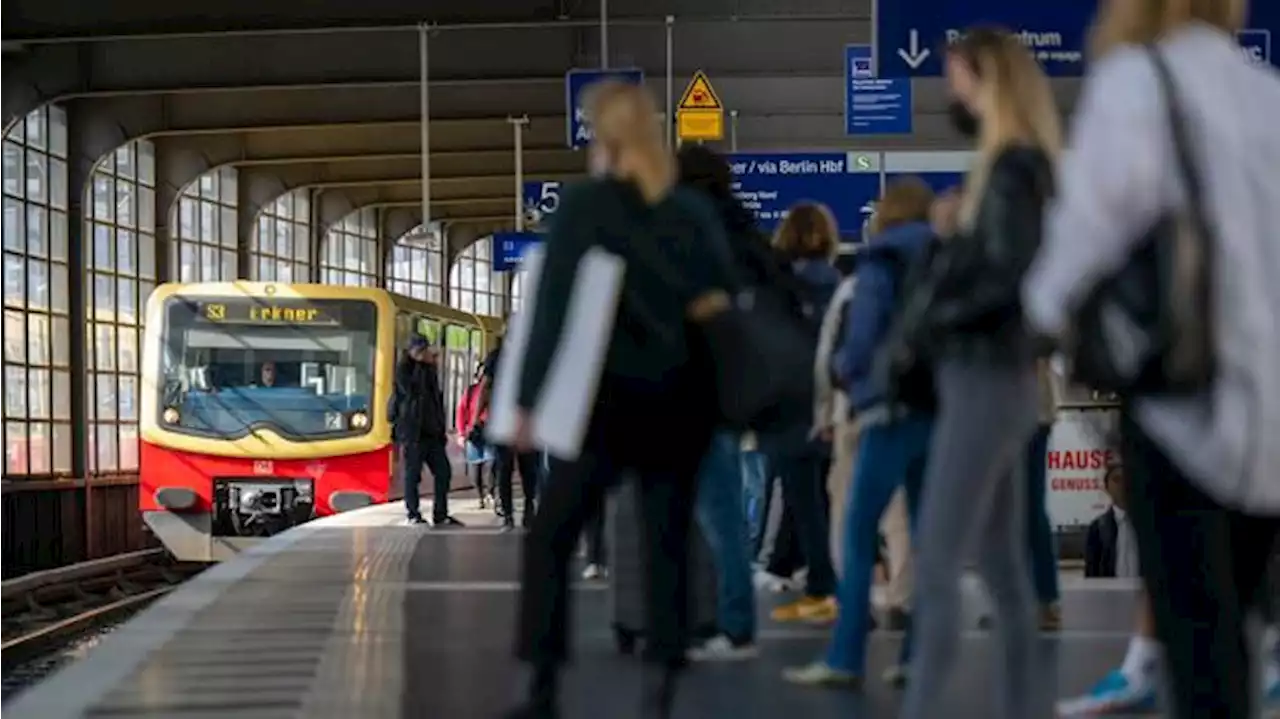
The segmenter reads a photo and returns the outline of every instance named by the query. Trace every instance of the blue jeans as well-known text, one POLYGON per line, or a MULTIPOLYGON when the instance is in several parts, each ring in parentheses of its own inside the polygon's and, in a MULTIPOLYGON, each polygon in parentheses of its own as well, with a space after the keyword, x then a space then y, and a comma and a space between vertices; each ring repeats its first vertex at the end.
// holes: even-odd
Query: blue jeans
POLYGON ((743 502, 748 531, 748 547, 759 548, 767 519, 768 507, 767 493, 769 489, 766 456, 760 451, 746 451, 741 453, 741 468, 743 479, 743 502))
MULTIPOLYGON (((844 568, 837 595, 840 608, 839 618, 828 647, 826 664, 835 669, 860 675, 865 673, 866 644, 870 614, 870 592, 879 539, 878 530, 881 518, 898 486, 905 485, 909 519, 913 535, 933 428, 932 416, 914 415, 892 423, 867 426, 862 431, 852 484, 848 493, 844 531, 844 568)), ((909 637, 903 644, 903 657, 909 654, 909 637)))
POLYGON ((743 512, 743 471, 738 436, 728 433, 719 433, 713 439, 699 469, 696 516, 699 527, 712 553, 718 574, 718 592, 717 621, 720 631, 735 641, 753 640, 755 636, 755 614, 754 595, 747 546, 747 527, 743 512))
POLYGON ((1046 604, 1058 602, 1060 595, 1058 569, 1053 534, 1046 506, 1046 453, 1051 426, 1041 426, 1031 440, 1027 452, 1027 476, 1029 484, 1027 508, 1029 513, 1027 526, 1033 584, 1038 601, 1046 604))

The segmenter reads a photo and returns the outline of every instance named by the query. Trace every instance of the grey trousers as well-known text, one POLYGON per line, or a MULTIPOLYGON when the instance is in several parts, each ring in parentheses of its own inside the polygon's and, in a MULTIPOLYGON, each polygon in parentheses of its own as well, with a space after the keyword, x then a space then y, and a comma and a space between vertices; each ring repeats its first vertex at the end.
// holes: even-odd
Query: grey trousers
POLYGON ((1026 495, 1022 454, 1036 426, 1038 389, 1034 365, 1018 368, 948 360, 935 369, 940 405, 926 472, 916 547, 915 572, 914 652, 902 716, 906 719, 932 719, 949 715, 946 687, 959 650, 961 608, 960 577, 967 562, 974 558, 995 605, 997 653, 996 719, 1036 719, 1053 716, 1052 700, 1045 685, 1044 660, 1040 651, 1024 524, 1026 495))

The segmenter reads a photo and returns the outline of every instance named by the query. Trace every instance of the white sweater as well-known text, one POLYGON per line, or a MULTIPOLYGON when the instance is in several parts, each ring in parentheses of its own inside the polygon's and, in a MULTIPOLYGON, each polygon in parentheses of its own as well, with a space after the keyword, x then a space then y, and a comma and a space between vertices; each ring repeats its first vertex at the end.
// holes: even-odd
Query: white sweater
MULTIPOLYGON (((1197 397, 1177 399, 1139 398, 1133 405, 1136 420, 1192 482, 1222 504, 1257 514, 1280 514, 1280 293, 1280 78, 1272 67, 1250 64, 1231 35, 1203 25, 1192 25, 1172 35, 1160 45, 1175 82, 1204 186, 1206 211, 1216 232, 1214 328, 1220 373, 1214 387, 1197 397)), ((1116 49, 1090 69, 1075 115, 1070 142, 1060 169, 1058 201, 1047 219, 1043 245, 1022 289, 1027 321, 1044 333, 1061 334, 1071 312, 1100 278, 1115 272, 1128 257, 1130 249, 1160 215, 1184 202, 1162 93, 1151 60, 1141 47, 1116 49)))
POLYGON ((844 317, 844 311, 854 292, 855 278, 851 276, 842 281, 833 296, 822 321, 814 368, 815 389, 814 428, 836 427, 840 422, 849 420, 849 406, 847 394, 832 383, 831 361, 833 353, 839 349, 835 345, 844 317))

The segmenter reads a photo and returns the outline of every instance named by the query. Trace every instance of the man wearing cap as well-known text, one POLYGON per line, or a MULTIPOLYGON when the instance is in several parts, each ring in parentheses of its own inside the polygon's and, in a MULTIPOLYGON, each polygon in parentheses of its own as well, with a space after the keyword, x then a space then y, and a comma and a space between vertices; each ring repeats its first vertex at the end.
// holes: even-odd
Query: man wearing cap
POLYGON ((452 471, 446 452, 447 436, 447 422, 438 370, 438 351, 425 338, 415 337, 397 364, 394 389, 388 409, 388 419, 393 425, 393 436, 399 448, 408 525, 425 524, 420 512, 419 484, 424 464, 435 479, 432 524, 438 527, 462 526, 460 522, 448 514, 448 493, 451 487, 452 471))

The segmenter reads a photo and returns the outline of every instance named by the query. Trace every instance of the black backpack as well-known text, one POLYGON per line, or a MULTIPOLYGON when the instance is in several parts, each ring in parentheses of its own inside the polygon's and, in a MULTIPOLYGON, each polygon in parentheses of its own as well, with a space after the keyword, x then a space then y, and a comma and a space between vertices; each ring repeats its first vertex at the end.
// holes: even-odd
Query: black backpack
POLYGON ((884 379, 888 397, 894 402, 916 411, 932 413, 937 409, 938 402, 932 363, 926 358, 912 355, 901 338, 901 316, 907 299, 919 285, 919 280, 933 253, 927 250, 924 255, 912 261, 895 254, 888 254, 883 257, 893 268, 895 305, 894 318, 879 350, 877 371, 884 379))

